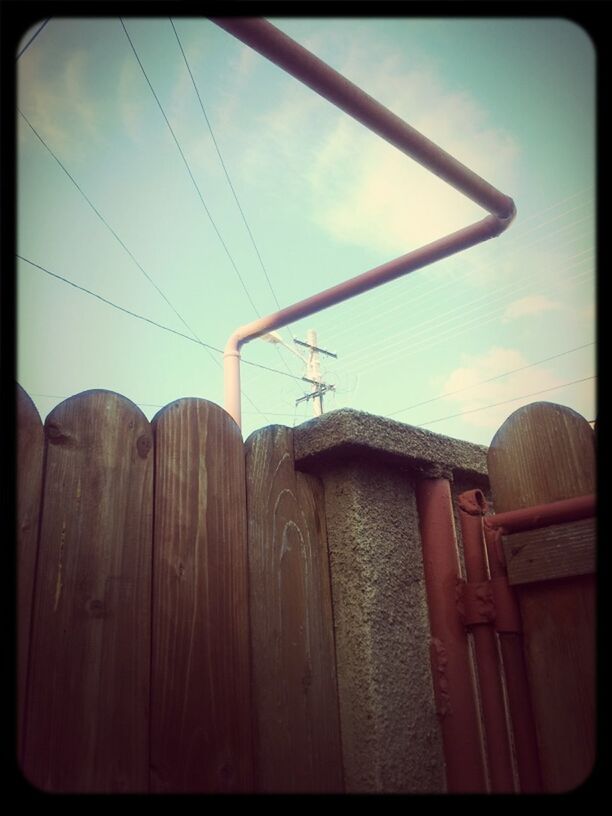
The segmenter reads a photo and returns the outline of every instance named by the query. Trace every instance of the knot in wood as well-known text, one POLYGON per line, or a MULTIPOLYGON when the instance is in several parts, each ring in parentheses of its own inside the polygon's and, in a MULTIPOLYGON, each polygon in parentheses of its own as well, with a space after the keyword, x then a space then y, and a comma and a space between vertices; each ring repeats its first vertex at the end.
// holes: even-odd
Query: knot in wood
POLYGON ((91 617, 97 618, 101 618, 105 616, 105 607, 103 601, 96 599, 92 599, 87 602, 86 607, 87 611, 91 617))
POLYGON ((58 425, 52 422, 48 422, 45 426, 45 433, 49 443, 57 445, 69 445, 72 441, 70 436, 64 433, 58 425))
POLYGON ((146 458, 148 454, 152 447, 152 440, 150 434, 143 434, 138 437, 136 444, 138 455, 142 458, 146 458))

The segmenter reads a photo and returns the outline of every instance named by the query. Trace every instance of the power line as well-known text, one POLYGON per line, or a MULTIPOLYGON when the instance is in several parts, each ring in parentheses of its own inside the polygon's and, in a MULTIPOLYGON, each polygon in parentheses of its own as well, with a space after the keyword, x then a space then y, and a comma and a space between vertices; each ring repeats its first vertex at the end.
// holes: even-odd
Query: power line
MULTIPOLYGON (((506 305, 502 303, 500 307, 493 309, 488 304, 484 306, 484 311, 478 311, 478 306, 471 312, 471 319, 466 322, 463 315, 459 314, 444 320, 445 330, 436 332, 431 336, 430 332, 426 331, 414 335, 408 336, 404 342, 398 341, 392 344, 389 340, 389 349, 384 356, 384 365, 392 365, 401 358, 402 365, 415 356, 439 346, 444 343, 452 342, 469 331, 475 329, 479 330, 492 323, 497 322, 506 309, 506 305)), ((372 359, 360 364, 357 369, 362 372, 381 365, 380 358, 369 355, 372 359)), ((567 286, 589 274, 583 272, 564 280, 562 286, 567 286)), ((555 292, 562 285, 555 283, 555 292)), ((347 371, 353 370, 348 366, 347 371)))
MULTIPOLYGON (((439 330, 444 318, 444 325, 454 318, 464 321, 468 310, 472 313, 477 309, 486 309, 497 303, 506 304, 514 294, 532 289, 537 281, 537 286, 557 289, 559 285, 558 276, 572 271, 591 259, 585 256, 592 255, 593 249, 586 249, 568 258, 567 262, 582 258, 576 263, 559 270, 534 273, 528 272, 521 277, 515 278, 484 293, 459 306, 454 306, 442 313, 436 307, 436 293, 452 285, 455 281, 450 281, 439 287, 432 288, 430 293, 423 289, 410 299, 409 308, 414 308, 418 302, 431 295, 434 309, 430 310, 432 317, 426 318, 427 313, 422 305, 419 311, 425 318, 413 323, 405 321, 403 327, 393 334, 385 333, 382 339, 368 341, 368 352, 360 354, 349 351, 346 356, 347 362, 358 357, 362 368, 365 358, 379 358, 379 351, 377 347, 385 346, 385 358, 389 359, 388 349, 395 338, 409 337, 411 341, 420 336, 425 337, 433 335, 436 339, 441 335, 439 330), (427 324, 434 324, 431 329, 426 329, 427 324), (550 278, 540 282, 538 278, 550 278), (551 281, 554 274, 556 280, 551 281)), ((406 304, 401 304, 378 314, 378 322, 381 323, 380 330, 384 332, 385 321, 380 320, 383 315, 388 318, 391 312, 407 308, 406 304)), ((334 334, 334 342, 339 342, 334 334)), ((363 321, 359 321, 360 329, 363 321)))
MULTIPOLYGON (((51 149, 22 112, 18 110, 35 135, 69 178, 99 218, 111 232, 124 249, 186 327, 194 337, 190 337, 123 308, 92 292, 33 263, 33 265, 63 281, 101 300, 106 303, 139 319, 143 320, 203 346, 217 367, 222 367, 217 359, 211 355, 209 350, 222 351, 200 340, 195 332, 187 323, 162 291, 144 269, 113 228, 109 224, 60 160, 51 149)), ((240 390, 244 397, 262 416, 267 419, 266 415, 259 409, 246 393, 240 390)), ((27 258, 21 258, 30 264, 27 258)), ((244 364, 249 364, 247 360, 244 364)))
MULTIPOLYGON (((224 353, 222 349, 216 347, 197 338, 192 337, 130 310, 117 304, 90 290, 58 274, 53 272, 21 255, 16 252, 16 257, 35 267, 53 277, 81 291, 130 316, 148 323, 163 330, 171 333, 196 344, 212 350, 220 354, 224 353)), ((248 365, 297 380, 302 381, 303 377, 298 376, 257 363, 243 359, 242 362, 246 365, 248 365)), ((245 397, 249 399, 245 393, 245 397)))
POLYGON ((523 399, 563 388, 571 385, 576 384, 590 380, 596 379, 596 375, 569 382, 556 386, 516 397, 511 399, 470 410, 418 424, 416 427, 423 427, 438 422, 476 412, 503 405, 523 399))
MULTIPOLYGON (((462 307, 454 307, 446 312, 437 315, 416 325, 421 331, 414 332, 410 326, 382 340, 370 344, 370 351, 359 364, 360 371, 380 364, 378 352, 372 354, 372 348, 383 345, 389 350, 393 344, 397 347, 394 351, 385 350, 385 363, 400 355, 403 360, 415 355, 422 349, 433 347, 446 338, 455 338, 474 325, 483 326, 497 319, 505 311, 509 297, 529 287, 524 284, 500 295, 499 288, 493 297, 489 295, 483 296, 462 307), (408 352, 403 348, 398 347, 398 340, 394 344, 392 339, 402 337, 411 341, 408 352), (433 331, 423 327, 428 323, 436 323, 433 331), (447 330, 440 331, 435 328, 443 323, 447 330), (459 321, 459 327, 455 326, 449 328, 447 324, 459 321), (469 322, 465 323, 466 315, 474 318, 469 322), (493 304, 497 304, 495 313, 490 310, 493 304), (421 337, 417 344, 413 341, 421 337), (364 362, 367 357, 372 362, 364 362)), ((554 283, 555 291, 577 279, 592 274, 587 271, 554 283)), ((563 270, 564 272, 573 271, 576 266, 563 270)), ((543 291, 548 291, 549 287, 543 287, 543 291)))
POLYGON ((390 417, 411 409, 424 405, 455 394, 463 392, 508 375, 516 373, 541 364, 548 361, 555 359, 584 348, 594 345, 594 341, 548 357, 521 367, 502 373, 468 386, 448 392, 446 392, 430 399, 420 402, 387 414, 390 417))
POLYGON ((280 311, 281 307, 273 287, 258 247, 231 179, 229 173, 213 131, 212 126, 207 114, 198 88, 180 39, 172 18, 168 18, 172 27, 198 99, 199 103, 221 165, 246 229, 275 302, 280 311))
POLYGON ((178 140, 147 74, 126 28, 122 18, 119 18, 122 26, 139 65, 153 95, 177 147, 200 200, 214 230, 218 237, 229 260, 241 283, 246 295, 258 317, 261 317, 231 254, 208 208, 178 140))
POLYGON ((222 350, 191 336, 184 334, 125 308, 84 287, 79 285, 60 275, 53 272, 21 255, 16 252, 16 257, 57 279, 81 291, 94 297, 110 306, 131 316, 144 321, 150 324, 209 349, 223 354, 222 350))
MULTIPOLYGON (((63 400, 71 398, 69 395, 56 395, 37 393, 27 392, 31 398, 32 397, 51 399, 58 399, 63 400)), ((138 402, 131 400, 135 404, 140 407, 148 407, 163 408, 164 406, 159 404, 155 404, 138 402)))
MULTIPOLYGON (((434 287, 428 287, 424 286, 410 302, 411 306, 424 298, 432 298, 451 286, 457 282, 454 280, 448 280, 434 287)), ((500 291, 520 291, 522 287, 517 285, 517 279, 516 278, 501 287, 497 287, 492 296, 499 295, 500 291)), ((373 316, 365 320, 361 317, 359 323, 361 328, 366 323, 379 318, 382 311, 380 303, 372 306, 374 307, 370 310, 374 312, 373 316)), ((486 292, 479 297, 472 300, 470 305, 478 301, 487 300, 492 297, 490 292, 486 292)), ((389 337, 385 336, 382 340, 375 341, 370 343, 370 350, 373 346, 388 343, 389 337)), ((522 279, 518 279, 519 285, 521 281, 531 282, 533 279, 533 273, 527 272, 522 279)), ((386 316, 391 311, 396 311, 405 307, 404 303, 400 303, 385 312, 386 316)), ((358 352, 348 353, 347 360, 352 357, 361 356, 358 352)), ((426 322, 431 322, 438 319, 440 313, 436 313, 433 318, 426 322)), ((590 250, 584 250, 571 258, 577 257, 590 250)), ((337 343, 338 333, 333 338, 333 342, 337 343)), ((398 298, 396 293, 395 297, 390 299, 397 302, 398 298)), ((458 311, 465 307, 459 307, 454 310, 458 311)), ((340 332, 339 335, 347 331, 345 328, 344 332, 340 332)))
MULTIPOLYGON (((408 285, 408 278, 404 278, 372 292, 368 302, 369 308, 355 305, 352 314, 359 319, 360 326, 367 322, 378 319, 385 304, 397 301, 397 294, 390 291, 394 283, 400 288, 403 284, 408 285), (364 319, 369 313, 374 316, 364 319)), ((510 247, 506 246, 500 253, 497 245, 480 246, 481 251, 487 252, 487 257, 478 263, 476 267, 483 267, 489 257, 494 257, 496 263, 507 258, 520 250, 525 250, 542 239, 537 239, 535 242, 517 245, 517 239, 523 239, 525 235, 541 228, 578 209, 583 205, 579 205, 539 224, 526 230, 519 227, 518 232, 513 231, 514 245, 510 247)), ((419 291, 421 297, 427 297, 447 288, 453 284, 454 280, 448 280, 433 288, 426 282, 419 291)), ((538 211, 524 220, 523 224, 532 220, 584 192, 584 190, 543 210, 538 211)), ((572 222, 561 229, 548 233, 546 237, 556 236, 560 232, 585 220, 579 219, 572 222)), ((333 341, 337 343, 337 337, 346 333, 346 329, 333 335, 333 341)), ((410 286, 414 287, 416 281, 421 279, 410 276, 410 286)))
MULTIPOLYGON (((277 297, 253 234, 231 179, 226 165, 222 155, 210 121, 204 106, 204 104, 182 44, 172 18, 168 18, 174 32, 180 50, 196 94, 214 146, 222 168, 245 227, 277 307, 280 311, 281 306, 277 297)), ((283 364, 288 372, 290 370, 282 354, 278 351, 279 356, 283 364)), ((293 340, 293 334, 289 327, 287 329, 293 340)))
POLYGON ((51 18, 47 18, 30 39, 17 55, 16 57, 16 61, 18 60, 31 44, 36 37, 40 34, 51 18))
POLYGON ((29 120, 22 111, 18 109, 20 114, 35 135, 64 172, 97 216, 107 228, 141 271, 145 277, 157 291, 187 329, 190 331, 194 338, 198 339, 197 335, 176 309, 164 293, 142 266, 128 247, 94 204, 65 166, 33 126, 29 120))
MULTIPOLYGON (((54 395, 30 392, 26 392, 30 397, 65 400, 70 399, 70 395, 54 395)), ((136 406, 143 407, 163 408, 172 403, 161 404, 144 403, 131 400, 136 406)), ((292 416, 292 412, 266 412, 271 416, 292 416)), ((247 415, 254 412, 242 412, 247 415)))

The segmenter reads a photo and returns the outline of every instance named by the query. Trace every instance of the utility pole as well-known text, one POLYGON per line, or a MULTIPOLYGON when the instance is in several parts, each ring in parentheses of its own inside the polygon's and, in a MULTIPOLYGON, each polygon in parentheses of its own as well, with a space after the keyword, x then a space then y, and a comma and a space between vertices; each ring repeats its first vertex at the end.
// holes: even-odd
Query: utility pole
POLYGON ((313 412, 314 416, 321 416, 323 413, 323 396, 327 390, 334 390, 335 386, 323 383, 321 379, 319 355, 320 353, 337 358, 336 354, 321 348, 317 346, 317 332, 311 329, 307 333, 307 341, 305 342, 294 338, 294 342, 300 345, 307 347, 309 351, 307 362, 307 375, 304 379, 311 383, 311 393, 308 394, 296 400, 296 405, 305 400, 313 399, 313 412))

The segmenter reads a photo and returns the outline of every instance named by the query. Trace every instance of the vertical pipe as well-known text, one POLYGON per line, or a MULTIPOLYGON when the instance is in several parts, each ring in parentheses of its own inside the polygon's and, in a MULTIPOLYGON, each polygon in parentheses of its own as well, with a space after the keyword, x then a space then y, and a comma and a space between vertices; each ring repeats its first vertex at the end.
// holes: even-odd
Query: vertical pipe
POLYGON ((448 793, 481 793, 486 791, 480 734, 466 633, 459 619, 456 603, 456 587, 460 576, 450 486, 446 478, 419 480, 416 489, 416 494, 423 551, 424 570, 430 621, 432 671, 445 755, 448 793))
POLYGON ((480 221, 388 262, 271 314, 236 329, 228 340, 225 349, 226 362, 229 355, 237 357, 236 365, 225 365, 226 393, 230 393, 232 399, 239 402, 225 403, 225 408, 240 426, 239 350, 241 346, 260 336, 365 292, 408 273, 500 234, 508 225, 490 214, 480 221), (227 383, 232 375, 235 381, 227 383))
POLYGON ((240 429, 241 427, 241 395, 240 372, 240 342, 234 332, 229 339, 224 350, 224 405, 227 412, 235 421, 240 429))
POLYGON ((540 764, 535 725, 529 690, 520 621, 520 612, 517 600, 507 581, 505 565, 501 549, 501 531, 495 531, 485 525, 485 539, 497 615, 497 627, 504 666, 510 712, 513 730, 521 793, 537 793, 542 791, 542 784, 540 764), (504 609, 504 619, 498 614, 504 609), (507 620, 517 622, 506 625, 507 620))
MULTIPOLYGON (((495 630, 491 622, 471 624, 473 635, 482 706, 492 793, 514 793, 514 783, 504 700, 495 630)), ((488 578, 484 549, 482 516, 486 505, 481 491, 469 491, 459 497, 460 522, 462 535, 467 584, 487 582, 488 578)))

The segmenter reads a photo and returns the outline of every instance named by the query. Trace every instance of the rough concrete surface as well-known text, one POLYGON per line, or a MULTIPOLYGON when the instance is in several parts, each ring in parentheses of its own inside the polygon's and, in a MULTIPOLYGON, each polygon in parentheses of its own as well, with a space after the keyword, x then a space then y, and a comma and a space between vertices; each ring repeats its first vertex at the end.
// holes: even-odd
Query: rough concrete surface
POLYGON ((355 454, 374 457, 376 461, 387 461, 431 477, 446 477, 453 478, 460 474, 470 477, 475 482, 472 487, 479 487, 487 478, 486 447, 444 436, 399 422, 350 409, 340 409, 299 425, 294 429, 294 453, 297 466, 301 469, 315 468, 325 461, 355 454))
POLYGON ((442 745, 435 709, 429 659, 429 631, 418 520, 412 479, 385 463, 370 463, 366 469, 358 459, 328 466, 321 474, 324 484, 334 610, 340 707, 346 790, 350 792, 429 793, 445 791, 442 745))
POLYGON ((430 634, 415 486, 420 478, 449 478, 454 498, 465 489, 481 488, 488 495, 487 448, 351 409, 340 409, 304 423, 294 429, 295 467, 315 473, 323 481, 331 574, 344 768, 347 792, 409 793, 444 793, 446 788, 441 733, 435 707, 429 654, 430 634))

